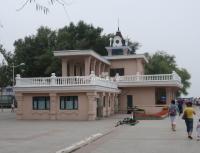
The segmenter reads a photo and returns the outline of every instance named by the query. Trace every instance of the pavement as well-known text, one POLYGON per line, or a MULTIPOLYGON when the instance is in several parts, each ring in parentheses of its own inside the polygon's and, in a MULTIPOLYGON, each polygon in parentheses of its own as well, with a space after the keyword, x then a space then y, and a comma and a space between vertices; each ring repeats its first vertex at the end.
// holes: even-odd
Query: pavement
POLYGON ((121 126, 108 135, 107 135, 96 141, 78 150, 73 153, 195 153, 199 152, 200 141, 196 141, 196 133, 195 128, 197 120, 199 114, 195 118, 194 130, 193 135, 193 140, 188 139, 187 136, 185 124, 181 117, 178 117, 177 122, 177 127, 175 132, 171 130, 169 117, 163 120, 144 120, 140 122, 134 126, 130 126, 126 125, 121 126))
POLYGON ((97 139, 101 134, 101 136, 110 131, 114 126, 119 119, 125 116, 114 116, 100 120, 92 121, 62 121, 40 120, 15 120, 15 113, 11 113, 9 109, 5 110, 4 108, 3 113, 0 109, 0 153, 55 153, 74 144, 83 140, 87 140, 89 142, 94 140, 94 138, 97 139))
MULTIPOLYGON (((170 127, 170 122, 169 118, 162 120, 143 120, 134 126, 126 125, 121 125, 116 128, 114 126, 118 120, 128 116, 120 115, 115 115, 111 117, 95 121, 60 121, 38 120, 15 120, 15 113, 11 113, 9 109, 2 112, 0 110, 0 153, 65 153, 73 151, 73 153, 145 153, 194 153, 199 152, 200 141, 196 141, 196 132, 194 127, 194 134, 193 132, 194 140, 188 140, 184 122, 181 117, 177 119, 177 128, 176 132, 173 132, 170 127)), ((194 120, 197 121, 197 116, 194 120)))

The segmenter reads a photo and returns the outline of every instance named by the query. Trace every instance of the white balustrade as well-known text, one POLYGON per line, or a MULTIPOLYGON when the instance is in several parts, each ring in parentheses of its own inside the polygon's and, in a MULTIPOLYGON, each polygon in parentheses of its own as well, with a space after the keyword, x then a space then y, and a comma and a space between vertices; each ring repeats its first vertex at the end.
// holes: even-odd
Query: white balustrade
POLYGON ((60 77, 56 77, 52 72, 52 76, 50 77, 29 78, 21 78, 20 75, 17 75, 16 80, 16 87, 31 87, 50 86, 72 86, 91 85, 95 85, 104 87, 113 88, 117 89, 117 81, 118 83, 129 82, 133 83, 136 82, 160 82, 173 81, 179 84, 181 84, 181 79, 176 72, 174 72, 171 74, 148 75, 138 75, 140 74, 134 75, 128 75, 122 76, 116 75, 115 78, 111 78, 107 77, 108 78, 102 78, 95 76, 95 75, 92 71, 91 75, 87 76, 74 76, 60 77))
POLYGON ((84 76, 75 76, 61 77, 57 77, 54 75, 50 76, 52 77, 48 77, 42 78, 43 77, 37 78, 21 78, 19 74, 16 78, 16 87, 33 87, 50 86, 73 86, 90 85, 96 85, 104 87, 112 88, 116 88, 117 90, 117 83, 106 79, 105 78, 101 78, 94 76, 96 75, 84 76))
POLYGON ((181 83, 181 79, 178 75, 178 74, 174 72, 171 74, 166 74, 150 75, 128 75, 122 76, 116 75, 115 80, 118 82, 146 82, 149 81, 147 82, 151 81, 153 82, 160 81, 176 81, 180 83, 181 83))

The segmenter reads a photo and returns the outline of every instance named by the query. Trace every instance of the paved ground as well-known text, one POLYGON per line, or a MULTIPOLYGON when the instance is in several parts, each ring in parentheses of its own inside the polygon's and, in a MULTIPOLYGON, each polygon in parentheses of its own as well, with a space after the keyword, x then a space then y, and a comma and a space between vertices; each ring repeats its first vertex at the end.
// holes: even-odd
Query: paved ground
POLYGON ((82 148, 74 153, 195 153, 199 152, 200 141, 197 141, 195 137, 196 132, 193 133, 194 138, 193 140, 189 140, 185 131, 185 125, 183 120, 179 118, 177 122, 177 131, 175 132, 171 131, 169 121, 169 117, 164 120, 144 121, 140 121, 140 123, 135 126, 121 126, 115 130, 115 131, 108 135, 87 146, 82 148))
MULTIPOLYGON (((103 133, 112 128, 119 118, 123 118, 125 116, 113 116, 113 117, 97 121, 51 121, 23 120, 15 120, 15 114, 8 111, 0 112, 0 153, 54 153, 59 150, 67 147, 74 143, 78 142, 83 139, 97 133, 103 133)), ((90 144, 76 151, 76 153, 146 153, 194 153, 199 152, 200 140, 198 143, 195 139, 193 140, 188 140, 185 130, 184 120, 180 119, 177 122, 177 131, 175 132, 171 131, 170 126, 169 120, 168 118, 164 120, 157 120, 141 121, 135 126, 127 126, 125 125, 117 127, 114 131, 109 134, 90 144)), ((194 131, 194 139, 196 133, 194 131)))
POLYGON ((10 110, 4 110, 4 112, 0 112, 0 153, 53 153, 85 138, 93 134, 106 132, 108 129, 112 129, 117 120, 115 117, 105 119, 96 121, 48 121, 26 120, 15 120, 15 113, 11 113, 10 110))

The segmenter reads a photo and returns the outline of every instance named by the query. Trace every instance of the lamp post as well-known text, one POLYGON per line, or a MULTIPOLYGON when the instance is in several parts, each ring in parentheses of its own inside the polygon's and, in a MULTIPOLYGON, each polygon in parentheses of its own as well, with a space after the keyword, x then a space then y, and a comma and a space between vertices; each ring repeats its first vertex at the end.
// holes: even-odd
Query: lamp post
POLYGON ((14 92, 15 76, 15 68, 21 66, 25 65, 25 63, 21 63, 18 65, 14 65, 14 62, 12 65, 12 82, 13 94, 13 98, 11 108, 11 112, 14 112, 15 103, 14 92))

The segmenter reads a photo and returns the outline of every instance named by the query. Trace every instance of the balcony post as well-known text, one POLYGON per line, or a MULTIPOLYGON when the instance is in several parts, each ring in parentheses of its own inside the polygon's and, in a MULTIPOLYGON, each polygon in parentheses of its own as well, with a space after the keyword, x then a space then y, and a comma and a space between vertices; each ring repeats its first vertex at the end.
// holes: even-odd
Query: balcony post
POLYGON ((56 77, 55 73, 52 73, 51 76, 51 86, 55 86, 56 84, 56 77))
POLYGON ((140 77, 139 79, 140 73, 138 71, 136 74, 136 81, 140 81, 140 77))
POLYGON ((95 84, 95 75, 94 71, 91 71, 90 78, 91 84, 95 84))
POLYGON ((120 81, 119 80, 119 73, 116 73, 115 78, 116 82, 120 81))
POLYGON ((16 79, 16 86, 20 86, 21 82, 21 78, 20 74, 17 74, 16 79))

